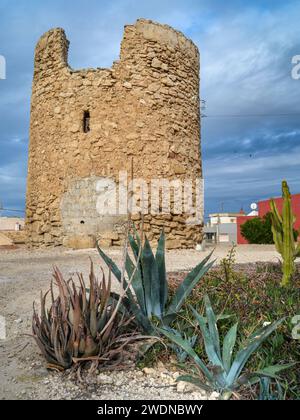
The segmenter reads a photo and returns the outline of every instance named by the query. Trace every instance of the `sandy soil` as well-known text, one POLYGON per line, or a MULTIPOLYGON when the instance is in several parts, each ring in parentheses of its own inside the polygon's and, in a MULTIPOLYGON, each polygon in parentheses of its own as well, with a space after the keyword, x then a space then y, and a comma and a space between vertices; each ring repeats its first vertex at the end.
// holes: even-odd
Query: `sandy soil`
MULTIPOLYGON (((62 381, 56 376, 53 380, 53 375, 48 373, 44 367, 44 363, 34 342, 28 335, 31 331, 32 301, 38 301, 40 290, 47 291, 53 265, 57 265, 66 277, 77 271, 88 274, 89 269, 89 256, 93 259, 98 271, 101 261, 96 250, 89 250, 73 251, 61 249, 51 249, 40 251, 29 251, 21 248, 16 250, 0 250, 0 316, 5 317, 7 335, 6 340, 0 340, 0 399, 26 399, 59 398, 58 393, 53 392, 53 382, 59 390, 57 382, 62 381)), ((279 258, 273 246, 261 246, 246 245, 237 247, 236 262, 241 263, 263 261, 275 261, 279 258)), ((186 270, 190 269, 204 257, 209 251, 204 252, 183 250, 185 251, 167 251, 167 271, 186 270)), ((214 254, 217 260, 226 256, 229 248, 225 246, 218 246, 214 254)), ((121 262, 121 251, 117 249, 112 249, 107 252, 117 262, 121 262)), ((66 395, 61 394, 62 398, 79 398, 81 391, 75 390, 66 395)), ((166 398, 176 397, 176 389, 167 389, 166 398)), ((85 392, 85 398, 99 397, 94 393, 89 394, 85 392)), ((123 396, 127 398, 128 389, 123 396)), ((151 384, 156 379, 150 378, 151 384)), ((122 398, 122 387, 119 396, 122 398)), ((145 392, 140 395, 145 398, 145 392)), ((149 398, 154 396, 149 394, 149 398)), ((164 398, 163 393, 160 398, 164 398)))

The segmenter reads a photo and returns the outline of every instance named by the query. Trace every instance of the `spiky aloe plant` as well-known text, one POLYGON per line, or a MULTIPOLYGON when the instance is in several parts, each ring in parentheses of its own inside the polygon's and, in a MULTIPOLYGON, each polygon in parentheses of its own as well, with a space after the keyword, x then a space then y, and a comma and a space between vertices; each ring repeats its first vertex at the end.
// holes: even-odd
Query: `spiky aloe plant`
MULTIPOLYGON (((156 326, 169 326, 172 321, 177 317, 181 307, 193 289, 212 266, 215 261, 208 263, 212 253, 205 258, 190 272, 176 290, 174 296, 170 299, 168 293, 168 286, 165 263, 165 236, 163 230, 160 236, 155 256, 152 250, 147 237, 143 246, 141 239, 136 231, 134 235, 129 234, 128 238, 135 260, 134 264, 127 251, 125 266, 128 278, 132 278, 131 284, 134 294, 128 287, 123 303, 127 310, 131 312, 142 329, 148 334, 157 334, 156 326)), ((119 282, 122 282, 122 275, 121 271, 111 259, 97 246, 100 255, 108 266, 119 282)), ((122 286, 127 287, 126 280, 122 286)))
POLYGON ((133 320, 129 316, 116 310, 118 303, 111 295, 111 277, 109 273, 108 282, 103 275, 100 281, 95 277, 92 262, 89 278, 89 293, 87 289, 82 274, 78 274, 78 283, 71 278, 68 282, 64 279, 60 271, 55 267, 53 276, 55 285, 52 281, 49 291, 41 296, 41 315, 34 309, 32 324, 33 335, 41 351, 48 363, 48 368, 67 369, 75 362, 91 360, 101 363, 114 359, 122 352, 125 341, 122 336, 123 327, 133 320), (51 304, 48 310, 46 302, 48 294, 50 294, 51 304), (54 284, 59 292, 55 298, 54 284))
POLYGON ((233 360, 233 353, 237 337, 237 332, 238 324, 233 325, 224 338, 222 349, 221 347, 219 334, 217 326, 217 318, 213 310, 209 297, 205 295, 206 318, 200 315, 195 309, 191 308, 201 331, 203 337, 206 353, 210 364, 206 365, 200 358, 192 347, 189 341, 184 339, 168 330, 160 329, 161 333, 174 343, 181 347, 194 361, 196 365, 205 377, 205 382, 198 377, 188 375, 180 376, 177 380, 189 382, 207 390, 214 390, 221 393, 223 399, 228 399, 234 391, 247 382, 251 383, 263 376, 271 377, 275 377, 278 372, 293 365, 276 365, 267 367, 261 371, 250 374, 241 374, 244 368, 251 355, 255 352, 270 334, 285 320, 281 319, 267 326, 260 329, 251 335, 248 340, 238 352, 233 360))
POLYGON ((283 275, 281 285, 284 286, 288 286, 295 271, 295 259, 300 256, 300 243, 296 244, 294 238, 294 233, 293 226, 296 220, 294 215, 293 215, 291 203, 291 196, 287 182, 283 180, 282 185, 282 193, 283 203, 282 216, 278 210, 275 201, 272 199, 270 203, 271 211, 272 229, 273 237, 277 251, 281 254, 282 260, 282 267, 283 275))

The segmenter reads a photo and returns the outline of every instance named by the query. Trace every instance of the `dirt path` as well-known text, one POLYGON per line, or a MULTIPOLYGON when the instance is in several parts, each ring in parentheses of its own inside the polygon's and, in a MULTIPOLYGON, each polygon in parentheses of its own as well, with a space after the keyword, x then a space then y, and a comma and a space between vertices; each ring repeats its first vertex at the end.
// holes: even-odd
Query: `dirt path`
MULTIPOLYGON (((79 394, 83 398, 100 398, 102 394, 97 395, 96 391, 84 392, 79 389, 73 389, 71 384, 67 394, 52 391, 54 386, 58 389, 66 387, 57 376, 49 375, 44 367, 44 363, 33 340, 24 334, 30 334, 31 330, 32 302, 39 300, 40 290, 47 290, 53 265, 57 265, 66 277, 77 271, 81 272, 87 275, 89 270, 89 256, 94 260, 98 272, 100 260, 96 250, 72 251, 61 249, 53 249, 41 251, 29 251, 22 249, 15 250, 0 250, 0 316, 5 317, 7 336, 6 340, 0 340, 0 399, 57 398, 79 398, 79 394)), ((191 269, 198 262, 209 252, 187 251, 169 251, 166 258, 168 271, 191 269)), ((237 250, 237 262, 276 261, 277 255, 273 246, 239 246, 237 250)), ((156 377, 154 373, 147 380, 143 378, 141 382, 149 392, 149 398, 153 399, 157 392, 151 391, 151 386, 158 387, 162 380, 156 377)), ((175 384, 165 385, 159 398, 178 398, 175 384)), ((133 378, 124 376, 124 388, 118 386, 118 398, 129 398, 126 382, 133 378)), ((228 251, 229 247, 218 247, 215 251, 215 257, 219 259, 224 257, 228 251)), ((117 262, 121 262, 121 250, 113 249, 107 253, 117 262)), ((140 397, 145 399, 145 392, 141 390, 140 397)), ((137 399, 139 394, 137 390, 133 397, 137 399)), ((112 388, 112 397, 117 396, 112 388)), ((193 395, 189 393, 185 397, 193 395)), ((136 372, 137 377, 141 374, 136 372)), ((137 388, 139 383, 137 379, 137 388)))

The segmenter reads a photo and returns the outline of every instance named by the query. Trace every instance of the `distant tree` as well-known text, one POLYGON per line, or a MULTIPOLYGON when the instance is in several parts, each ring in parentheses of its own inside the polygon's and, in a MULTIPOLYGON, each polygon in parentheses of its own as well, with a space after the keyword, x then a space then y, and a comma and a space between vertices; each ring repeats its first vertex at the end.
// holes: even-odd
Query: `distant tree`
MULTIPOLYGON (((273 237, 271 226, 272 225, 271 218, 271 214, 267 213, 263 218, 257 217, 247 220, 241 227, 241 233, 244 238, 251 244, 274 244, 273 237)), ((298 233, 294 228, 294 238, 296 242, 298 233)))
POLYGON ((251 244, 273 243, 273 239, 271 237, 271 242, 266 242, 268 241, 263 238, 264 232, 264 224, 262 219, 258 217, 255 217, 255 218, 248 220, 242 225, 241 226, 241 233, 244 238, 251 244))

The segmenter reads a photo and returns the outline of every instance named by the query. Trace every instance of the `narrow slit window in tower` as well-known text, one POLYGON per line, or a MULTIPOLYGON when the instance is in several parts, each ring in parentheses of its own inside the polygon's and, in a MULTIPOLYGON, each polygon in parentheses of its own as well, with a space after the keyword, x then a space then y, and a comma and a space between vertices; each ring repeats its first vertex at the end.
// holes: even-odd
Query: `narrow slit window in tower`
POLYGON ((90 112, 88 111, 84 111, 83 120, 83 129, 84 133, 88 133, 90 130, 90 112))

